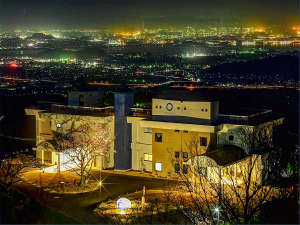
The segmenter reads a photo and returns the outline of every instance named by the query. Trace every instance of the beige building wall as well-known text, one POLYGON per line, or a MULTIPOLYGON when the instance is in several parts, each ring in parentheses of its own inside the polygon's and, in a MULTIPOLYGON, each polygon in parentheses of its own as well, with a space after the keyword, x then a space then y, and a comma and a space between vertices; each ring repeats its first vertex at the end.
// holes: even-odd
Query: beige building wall
POLYGON ((127 122, 131 124, 132 126, 132 140, 131 144, 132 160, 132 169, 134 170, 147 171, 151 172, 152 170, 152 128, 148 127, 141 127, 140 121, 144 119, 145 118, 137 117, 127 117, 127 122))
POLYGON ((218 114, 219 108, 219 103, 216 101, 209 102, 209 101, 204 102, 206 101, 201 102, 197 101, 180 101, 161 99, 152 99, 152 115, 155 116, 180 116, 196 118, 201 119, 212 120, 216 118, 218 114))
POLYGON ((191 167, 191 172, 190 181, 196 186, 198 185, 200 177, 200 173, 198 172, 198 168, 206 168, 206 176, 201 176, 209 183, 221 184, 230 185, 245 185, 245 181, 248 182, 249 180, 254 184, 260 184, 264 181, 262 180, 263 174, 262 160, 261 155, 252 154, 254 155, 249 156, 234 163, 229 165, 223 166, 218 165, 212 158, 205 156, 197 156, 187 162, 191 167))
POLYGON ((181 171, 183 170, 184 164, 186 164, 189 158, 193 157, 193 156, 205 153, 207 150, 215 147, 216 141, 215 134, 207 132, 197 132, 189 130, 160 129, 154 128, 152 130, 152 145, 153 161, 152 174, 163 177, 174 177, 179 175, 175 170, 175 164, 179 165, 181 171), (206 146, 200 144, 200 138, 206 138, 206 146), (157 141, 155 136, 158 134, 161 135, 162 139, 161 141, 157 141), (155 167, 157 163, 161 164, 161 170, 159 170, 155 167), (179 152, 179 157, 175 158, 175 152, 179 152), (187 154, 185 159, 183 154, 187 154))

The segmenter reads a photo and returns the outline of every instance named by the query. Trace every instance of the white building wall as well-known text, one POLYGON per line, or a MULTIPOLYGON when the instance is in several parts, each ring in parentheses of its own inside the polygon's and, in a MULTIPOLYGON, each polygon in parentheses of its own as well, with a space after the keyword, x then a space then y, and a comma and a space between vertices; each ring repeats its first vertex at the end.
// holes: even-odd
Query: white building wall
POLYGON ((135 117, 128 117, 127 119, 128 123, 132 123, 132 140, 131 144, 132 156, 132 168, 133 170, 146 171, 152 171, 152 161, 146 160, 144 159, 145 155, 143 154, 148 154, 152 156, 152 129, 150 128, 145 128, 140 126, 140 121, 145 118, 135 117))
MULTIPOLYGON (((43 154, 39 152, 46 148, 42 144, 42 143, 53 138, 52 132, 65 132, 71 128, 71 126, 78 126, 83 123, 93 122, 102 124, 106 124, 107 128, 112 136, 114 135, 114 116, 97 117, 89 116, 78 116, 67 114, 60 114, 42 113, 38 125, 39 129, 37 134, 39 141, 38 145, 37 143, 37 154, 43 154)), ((105 155, 100 157, 96 161, 96 167, 92 167, 100 169, 114 168, 114 143, 113 141, 108 151, 105 155)), ((56 153, 53 148, 52 159, 52 164, 58 163, 58 158, 56 153)))
POLYGON ((218 146, 227 145, 233 145, 241 148, 245 150, 246 153, 248 153, 248 147, 246 143, 244 141, 245 137, 243 137, 241 130, 242 129, 250 130, 254 128, 251 126, 242 125, 228 124, 222 124, 220 128, 219 132, 217 132, 217 144, 218 146), (229 138, 231 137, 229 136, 233 137, 233 140, 229 138))

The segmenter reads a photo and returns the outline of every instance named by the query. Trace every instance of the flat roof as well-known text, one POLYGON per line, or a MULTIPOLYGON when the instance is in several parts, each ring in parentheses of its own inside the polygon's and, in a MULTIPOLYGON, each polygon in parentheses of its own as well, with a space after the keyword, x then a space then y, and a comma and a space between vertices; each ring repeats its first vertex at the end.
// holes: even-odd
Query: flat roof
POLYGON ((207 156, 211 158, 216 161, 217 164, 221 166, 226 166, 237 162, 249 156, 244 152, 244 150, 236 146, 232 145, 224 145, 223 147, 210 151, 208 151, 204 154, 201 156, 207 156))
POLYGON ((161 91, 153 95, 153 99, 164 99, 168 100, 187 101, 192 101, 207 102, 218 101, 217 99, 207 96, 205 96, 196 90, 192 91, 179 89, 177 90, 171 89, 168 89, 161 91))
POLYGON ((257 108, 246 108, 240 107, 242 108, 232 107, 234 108, 221 109, 222 113, 219 114, 223 115, 227 115, 242 116, 253 116, 261 114, 270 113, 272 110, 257 108))

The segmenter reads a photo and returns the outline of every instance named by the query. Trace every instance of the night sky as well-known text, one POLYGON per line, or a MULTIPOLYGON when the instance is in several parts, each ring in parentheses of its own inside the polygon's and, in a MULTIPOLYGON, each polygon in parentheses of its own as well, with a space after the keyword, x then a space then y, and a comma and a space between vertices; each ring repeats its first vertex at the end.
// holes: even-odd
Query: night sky
POLYGON ((291 25, 299 23, 299 0, 185 0, 0 0, 0 26, 12 28, 35 27, 46 28, 65 27, 84 28, 101 28, 122 27, 137 28, 144 21, 146 27, 161 26, 165 26, 169 25, 174 26, 200 25, 213 24, 243 23, 263 25, 268 24, 287 24, 291 25))

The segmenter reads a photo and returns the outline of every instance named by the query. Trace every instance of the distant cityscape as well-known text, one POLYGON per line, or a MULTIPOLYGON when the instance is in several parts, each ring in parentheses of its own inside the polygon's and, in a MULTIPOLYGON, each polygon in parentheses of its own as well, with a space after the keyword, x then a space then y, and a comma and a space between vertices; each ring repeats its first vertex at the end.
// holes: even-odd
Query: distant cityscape
POLYGON ((300 23, 295 0, 280 1, 196 0, 108 0, 22 1, 18 0, 0 1, 0 224, 193 224, 197 225, 254 224, 299 224, 300 189, 299 182, 299 155, 300 23))
POLYGON ((300 27, 296 26, 285 32, 274 32, 272 27, 225 27, 219 26, 196 29, 190 26, 178 30, 171 27, 164 29, 148 29, 142 28, 135 32, 112 32, 96 30, 62 30, 42 31, 16 30, 12 32, 0 32, 0 82, 1 86, 0 92, 8 95, 13 91, 36 93, 40 93, 41 86, 50 88, 52 92, 64 92, 65 88, 71 86, 72 81, 81 78, 94 85, 114 85, 124 82, 137 87, 149 87, 159 85, 191 86, 248 87, 261 87, 278 86, 299 88, 298 66, 287 66, 289 70, 265 67, 260 70, 230 70, 230 64, 251 67, 259 60, 273 61, 283 56, 288 57, 283 59, 290 63, 297 61, 299 52, 300 40, 300 27), (43 83, 37 87, 37 83, 43 83))

